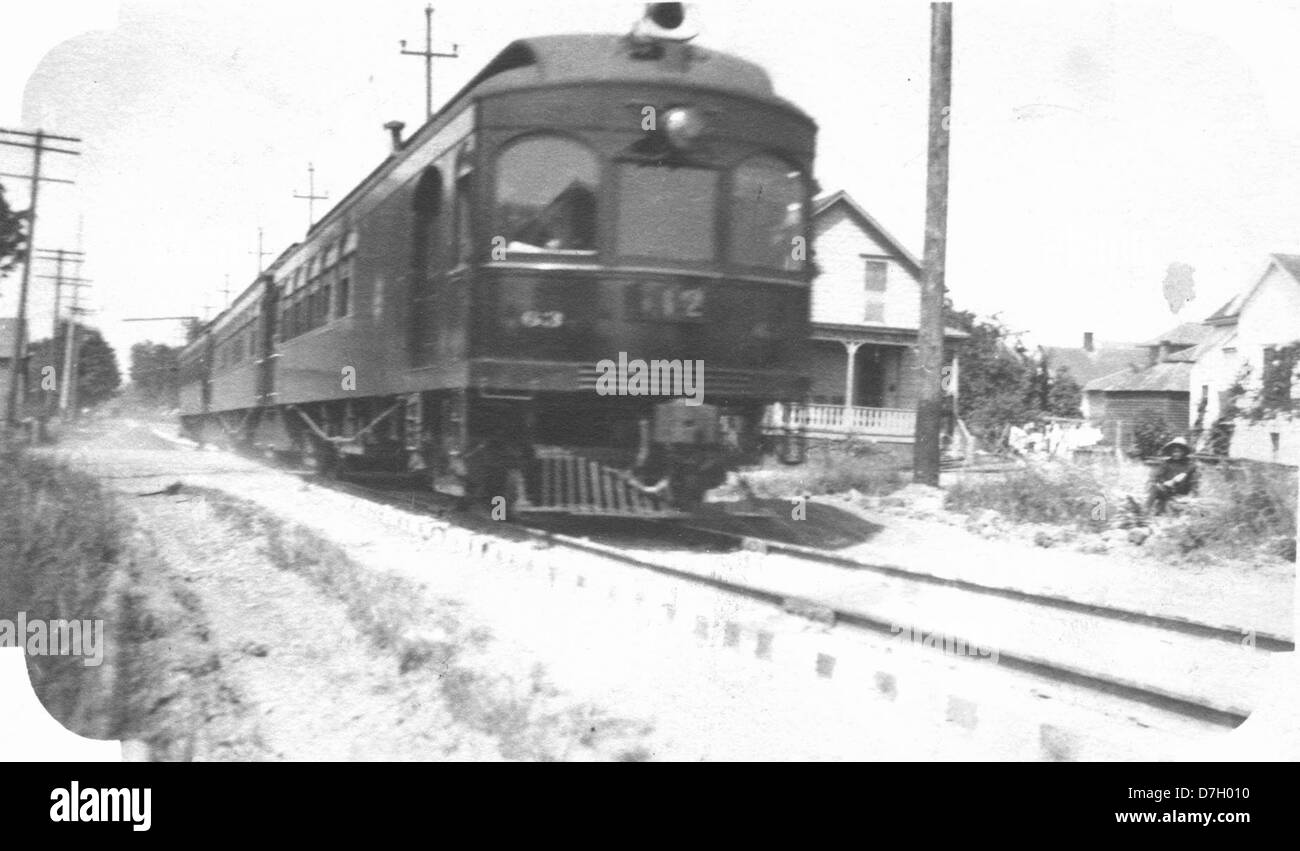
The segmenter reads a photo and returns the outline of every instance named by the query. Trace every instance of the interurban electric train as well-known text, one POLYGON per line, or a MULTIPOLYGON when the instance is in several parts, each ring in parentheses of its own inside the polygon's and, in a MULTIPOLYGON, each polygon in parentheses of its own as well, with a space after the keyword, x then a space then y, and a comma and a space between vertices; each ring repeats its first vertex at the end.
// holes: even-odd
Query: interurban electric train
POLYGON ((768 75, 756 64, 694 44, 681 4, 653 4, 628 35, 555 35, 514 41, 409 138, 391 122, 392 153, 216 318, 200 328, 182 355, 182 425, 192 438, 294 455, 324 472, 346 465, 426 472, 430 486, 481 501, 503 495, 513 510, 654 516, 687 512, 759 448, 761 415, 767 403, 802 399, 806 386, 796 348, 806 338, 811 275, 809 219, 816 126, 804 112, 775 95, 768 75), (604 379, 610 363, 654 371, 655 384, 604 379))

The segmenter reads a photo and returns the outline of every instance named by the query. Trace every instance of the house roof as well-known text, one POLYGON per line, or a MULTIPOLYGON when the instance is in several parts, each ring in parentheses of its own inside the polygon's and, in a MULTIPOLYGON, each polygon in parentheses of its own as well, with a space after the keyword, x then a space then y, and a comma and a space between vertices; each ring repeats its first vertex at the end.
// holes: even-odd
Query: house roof
POLYGON ((1181 362, 1194 363, 1208 352, 1236 335, 1235 329, 1231 327, 1211 326, 1212 333, 1205 338, 1201 343, 1178 351, 1168 355, 1165 359, 1168 362, 1181 362))
POLYGON ((9 361, 12 357, 18 323, 17 318, 0 318, 0 360, 9 361))
POLYGON ((1273 260, 1300 283, 1300 255, 1284 254, 1273 253, 1271 256, 1273 260))
POLYGON ((1074 379, 1082 384, 1131 366, 1146 364, 1149 358, 1146 349, 1131 343, 1097 344, 1092 352, 1082 348, 1058 347, 1043 347, 1042 351, 1049 369, 1066 368, 1074 379))
POLYGON ((1203 321, 1207 324, 1220 325, 1235 322, 1239 312, 1240 306, 1241 294, 1237 294, 1203 321))
POLYGON ((1269 271, 1276 265, 1300 285, 1300 255, 1274 253, 1269 256, 1268 266, 1252 286, 1236 295, 1207 318, 1205 323, 1220 326, 1235 323, 1243 307, 1259 288, 1269 271))
POLYGON ((836 205, 842 204, 869 229, 873 231, 897 253, 911 269, 913 273, 919 275, 921 271, 921 263, 902 243, 893 236, 873 217, 844 190, 840 190, 813 200, 813 218, 817 218, 836 205))
MULTIPOLYGON (((851 324, 812 322, 813 339, 826 339, 817 334, 828 335, 832 338, 883 335, 914 340, 918 334, 918 329, 869 324, 867 323, 851 324)), ((944 337, 951 340, 968 338, 970 334, 962 330, 945 326, 944 337)))
POLYGON ((1162 362, 1141 370, 1127 369, 1118 371, 1089 382, 1084 386, 1085 392, 1189 392, 1192 363, 1183 362, 1162 362))
POLYGON ((1212 326, 1199 322, 1188 322, 1179 325, 1139 345, 1151 347, 1166 343, 1176 346, 1197 346, 1216 334, 1218 330, 1212 326))

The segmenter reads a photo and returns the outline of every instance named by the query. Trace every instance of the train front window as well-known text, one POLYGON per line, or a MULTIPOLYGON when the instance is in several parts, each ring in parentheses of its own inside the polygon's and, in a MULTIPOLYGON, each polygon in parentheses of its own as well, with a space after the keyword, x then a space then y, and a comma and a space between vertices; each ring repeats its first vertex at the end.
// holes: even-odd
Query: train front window
POLYGON ((732 263, 789 271, 801 271, 804 264, 804 252, 796 250, 796 239, 804 236, 805 194, 803 174, 774 158, 759 157, 748 160, 735 169, 732 180, 729 253, 732 263))
POLYGON ((713 170, 634 163, 623 163, 619 170, 618 246, 620 255, 627 257, 645 257, 692 261, 712 260, 715 256, 715 241, 714 237, 718 174, 713 170))
POLYGON ((551 137, 533 137, 511 145, 502 152, 497 162, 497 228, 505 239, 507 252, 594 252, 596 248, 597 214, 597 188, 599 184, 599 161, 593 152, 570 140, 551 137))

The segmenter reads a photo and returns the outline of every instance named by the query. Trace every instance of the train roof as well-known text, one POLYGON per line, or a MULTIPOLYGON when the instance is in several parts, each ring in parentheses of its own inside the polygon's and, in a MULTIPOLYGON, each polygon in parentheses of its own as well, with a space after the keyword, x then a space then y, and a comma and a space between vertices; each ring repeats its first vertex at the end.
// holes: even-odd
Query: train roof
POLYGON ((691 44, 653 44, 640 51, 629 37, 606 34, 569 34, 533 37, 513 41, 465 87, 456 99, 472 90, 482 94, 547 85, 560 85, 581 83, 642 82, 685 84, 763 99, 776 99, 770 77, 759 65, 744 59, 691 44))
POLYGON ((478 97, 539 87, 589 83, 650 83, 683 85, 743 96, 787 109, 814 123, 800 108, 776 95, 769 75, 758 63, 692 44, 657 44, 647 58, 637 58, 636 44, 629 36, 609 34, 566 34, 523 38, 511 42, 402 144, 402 149, 385 158, 311 227, 308 238, 329 225, 353 200, 391 166, 405 158, 422 141, 478 97))

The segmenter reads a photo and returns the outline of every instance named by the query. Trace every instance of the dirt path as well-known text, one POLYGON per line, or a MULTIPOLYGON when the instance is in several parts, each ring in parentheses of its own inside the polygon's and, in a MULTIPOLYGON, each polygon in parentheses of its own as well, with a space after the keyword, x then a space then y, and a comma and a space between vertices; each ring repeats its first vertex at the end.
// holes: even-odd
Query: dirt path
POLYGON ((402 676, 392 655, 378 652, 350 620, 344 603, 321 592, 304 578, 276 567, 263 539, 220 517, 204 499, 183 497, 175 499, 137 499, 133 504, 139 524, 148 530, 162 556, 201 603, 204 618, 223 681, 252 711, 247 721, 265 748, 264 758, 294 760, 500 759, 499 749, 486 737, 461 728, 432 695, 425 677, 402 676))

